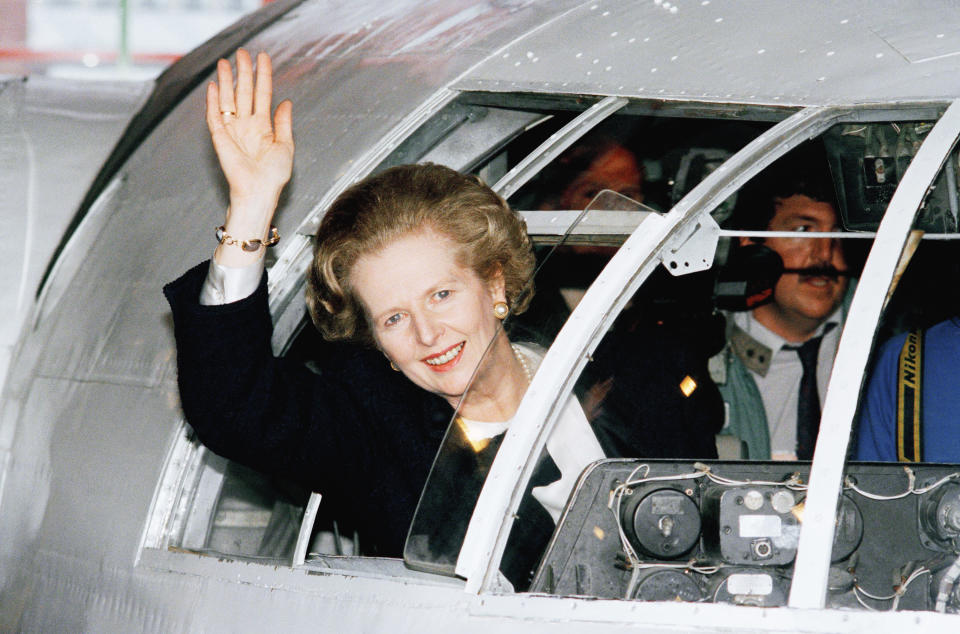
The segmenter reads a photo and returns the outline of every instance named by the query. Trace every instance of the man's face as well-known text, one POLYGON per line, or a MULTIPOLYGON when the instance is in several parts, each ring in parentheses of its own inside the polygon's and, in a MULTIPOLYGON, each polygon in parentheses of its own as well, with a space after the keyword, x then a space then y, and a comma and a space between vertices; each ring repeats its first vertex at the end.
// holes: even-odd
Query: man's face
MULTIPOLYGON (((773 303, 758 308, 755 314, 761 322, 770 321, 767 325, 783 336, 785 332, 793 334, 812 331, 836 309, 842 301, 847 285, 847 278, 797 273, 785 273, 775 286, 773 303)), ((814 200, 804 195, 797 194, 777 200, 775 214, 768 227, 769 231, 824 232, 838 230, 837 215, 831 204, 814 200)), ((772 237, 765 240, 764 244, 779 253, 786 269, 801 269, 831 267, 842 271, 846 270, 846 263, 839 241, 835 239, 785 238, 772 237)))

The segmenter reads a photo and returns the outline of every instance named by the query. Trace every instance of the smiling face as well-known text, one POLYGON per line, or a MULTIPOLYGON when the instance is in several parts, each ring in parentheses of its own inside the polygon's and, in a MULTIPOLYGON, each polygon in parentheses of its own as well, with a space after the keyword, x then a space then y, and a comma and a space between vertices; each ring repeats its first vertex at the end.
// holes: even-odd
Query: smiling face
POLYGON ((399 237, 381 250, 361 256, 351 269, 350 284, 365 308, 375 342, 410 380, 420 387, 444 397, 456 406, 483 354, 498 331, 499 322, 494 315, 493 304, 505 300, 502 276, 487 282, 459 261, 460 247, 448 237, 427 229, 399 237))
MULTIPOLYGON (((793 273, 784 273, 774 288, 774 302, 755 309, 754 314, 759 321, 778 334, 792 341, 804 340, 840 305, 847 287, 847 278, 793 273)), ((830 203, 816 201, 804 195, 795 194, 777 201, 774 215, 767 229, 771 231, 824 232, 838 230, 837 214, 830 203)), ((764 244, 780 254, 786 269, 798 269, 832 267, 841 271, 847 268, 840 243, 837 239, 783 238, 767 238, 764 244)))

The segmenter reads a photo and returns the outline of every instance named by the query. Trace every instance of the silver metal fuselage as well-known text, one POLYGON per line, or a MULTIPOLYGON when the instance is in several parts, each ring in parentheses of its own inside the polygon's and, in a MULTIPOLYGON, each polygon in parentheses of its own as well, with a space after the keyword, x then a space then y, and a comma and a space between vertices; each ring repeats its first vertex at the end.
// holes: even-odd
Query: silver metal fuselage
POLYGON ((821 609, 838 481, 876 323, 915 210, 960 130, 954 100, 960 97, 960 17, 950 6, 929 2, 814 2, 746 0, 626 0, 327 2, 306 0, 252 36, 243 46, 273 56, 276 96, 293 101, 297 160, 276 221, 284 237, 269 265, 275 352, 283 352, 304 321, 303 272, 311 254, 311 234, 329 203, 350 184, 387 164, 441 158, 460 170, 476 166, 481 141, 465 149, 441 148, 443 115, 452 104, 597 106, 641 113, 724 119, 742 116, 775 124, 684 197, 672 210, 629 238, 569 320, 522 403, 517 419, 538 422, 509 433, 480 500, 458 580, 407 571, 397 562, 330 569, 218 558, 168 549, 164 531, 179 510, 178 489, 201 449, 189 437, 178 400, 171 316, 160 287, 213 253, 213 228, 221 222, 228 201, 203 118, 203 80, 174 105, 117 169, 59 251, 17 340, 0 401, 0 628, 33 631, 251 631, 255 630, 524 632, 557 631, 878 631, 957 628, 956 618, 937 614, 849 612, 821 609), (770 609, 714 604, 644 603, 502 593, 492 580, 521 482, 515 476, 538 453, 554 419, 557 396, 569 389, 603 331, 650 272, 686 244, 715 205, 787 150, 839 120, 872 120, 901 113, 937 118, 946 110, 891 204, 852 307, 828 396, 807 506, 811 528, 804 527, 790 607, 770 609), (408 142, 412 138, 432 139, 424 148, 408 142))

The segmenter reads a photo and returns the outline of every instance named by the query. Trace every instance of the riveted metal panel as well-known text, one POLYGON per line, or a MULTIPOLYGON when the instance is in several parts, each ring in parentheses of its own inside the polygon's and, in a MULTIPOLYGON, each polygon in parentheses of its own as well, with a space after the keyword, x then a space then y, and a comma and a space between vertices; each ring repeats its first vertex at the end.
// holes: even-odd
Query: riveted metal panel
POLYGON ((785 0, 598 0, 578 7, 508 47, 469 74, 454 87, 467 90, 559 92, 774 105, 826 105, 885 101, 948 100, 957 92, 955 79, 960 63, 957 53, 960 14, 951 3, 900 3, 893 0, 832 2, 819 0, 798 3, 785 0))

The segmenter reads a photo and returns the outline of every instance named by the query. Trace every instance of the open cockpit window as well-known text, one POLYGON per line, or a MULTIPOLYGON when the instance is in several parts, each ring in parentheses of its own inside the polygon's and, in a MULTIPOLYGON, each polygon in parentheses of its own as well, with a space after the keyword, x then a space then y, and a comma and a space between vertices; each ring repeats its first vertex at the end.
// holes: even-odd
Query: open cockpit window
MULTIPOLYGON (((543 293, 556 293, 551 303, 565 303, 561 289, 542 283, 539 273, 549 268, 552 256, 566 248, 577 250, 571 243, 594 236, 609 240, 614 231, 622 235, 630 233, 651 216, 660 215, 655 210, 607 189, 597 194, 587 208, 566 218, 563 235, 545 251, 534 277, 526 282, 514 304, 516 316, 507 314, 489 342, 466 391, 462 395, 435 460, 405 546, 404 559, 414 569, 454 576, 464 538, 478 497, 501 444, 512 425, 523 424, 513 415, 541 363, 553 333, 538 328, 548 322, 540 318, 525 321, 523 313, 536 287, 543 293)), ((602 443, 608 437, 593 430, 580 398, 570 397, 562 406, 561 418, 535 468, 529 488, 520 505, 501 568, 503 576, 515 589, 526 590, 547 542, 580 473, 589 464, 608 455, 602 443)))
MULTIPOLYGON (((659 211, 666 210, 720 162, 771 124, 653 117, 648 114, 617 114, 573 144, 570 152, 578 157, 563 156, 549 163, 509 200, 527 222, 540 268, 537 292, 527 312, 512 318, 511 335, 546 350, 591 283, 638 221, 626 210, 609 204, 582 222, 582 231, 573 232, 561 247, 556 246, 564 230, 601 188, 614 190, 630 198, 644 201, 659 211), (591 169, 601 147, 616 149, 598 169, 591 169), (573 178, 577 169, 586 172, 589 178, 573 178), (576 196, 564 192, 572 187, 576 196)), ((181 443, 184 457, 168 475, 171 506, 154 520, 166 526, 152 544, 235 557, 272 557, 279 561, 290 561, 296 550, 289 539, 300 520, 310 525, 299 531, 300 550, 308 556, 374 554, 366 546, 362 535, 356 535, 348 514, 328 496, 315 509, 306 503, 308 492, 222 459, 197 446, 181 443)), ((431 161, 476 174, 489 183, 496 183, 526 158, 537 153, 547 140, 582 114, 589 103, 579 99, 523 100, 519 107, 504 96, 464 94, 431 118, 391 152, 376 170, 407 162, 431 161)), ((311 326, 305 323, 286 341, 275 342, 290 361, 311 368, 317 356, 341 354, 336 347, 323 342, 311 326)))

